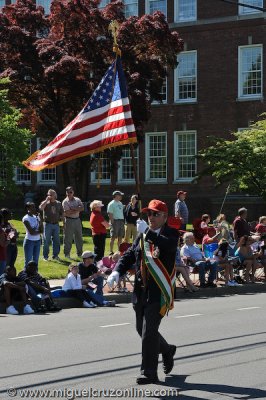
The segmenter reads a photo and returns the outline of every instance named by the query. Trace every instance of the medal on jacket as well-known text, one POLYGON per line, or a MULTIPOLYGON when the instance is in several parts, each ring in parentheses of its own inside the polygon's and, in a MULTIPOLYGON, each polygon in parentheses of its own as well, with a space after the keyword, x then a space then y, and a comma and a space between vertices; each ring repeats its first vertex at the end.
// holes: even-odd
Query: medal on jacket
POLYGON ((152 257, 155 258, 159 258, 160 255, 160 251, 158 247, 154 247, 154 248, 152 252, 152 257))

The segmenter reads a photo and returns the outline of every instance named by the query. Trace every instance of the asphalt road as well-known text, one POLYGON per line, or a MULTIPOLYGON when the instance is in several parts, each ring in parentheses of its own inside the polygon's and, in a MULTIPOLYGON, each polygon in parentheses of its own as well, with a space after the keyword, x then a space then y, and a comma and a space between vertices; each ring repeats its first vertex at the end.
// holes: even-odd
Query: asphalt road
POLYGON ((10 316, 0 315, 0 356, 1 362, 0 399, 12 398, 45 398, 49 399, 100 398, 132 398, 171 399, 179 392, 178 399, 266 399, 266 294, 256 294, 227 297, 183 300, 175 303, 175 308, 161 323, 161 332, 170 343, 175 343, 178 347, 172 374, 165 378, 160 362, 159 367, 160 384, 141 386, 134 384, 139 371, 140 355, 140 340, 136 333, 134 325, 134 313, 130 304, 122 304, 115 308, 87 309, 66 309, 57 314, 21 316, 10 316), (26 392, 26 390, 47 390, 51 392, 26 392), (8 388, 16 388, 7 392, 8 388))

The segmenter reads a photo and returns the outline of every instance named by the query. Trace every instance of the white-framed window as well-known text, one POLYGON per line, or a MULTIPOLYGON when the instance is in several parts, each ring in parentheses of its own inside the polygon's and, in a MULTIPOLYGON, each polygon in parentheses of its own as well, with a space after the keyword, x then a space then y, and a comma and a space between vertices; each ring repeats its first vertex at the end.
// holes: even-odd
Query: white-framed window
POLYGON ((93 183, 97 184, 98 182, 101 184, 110 184, 111 182, 111 174, 110 169, 111 171, 110 164, 110 159, 109 155, 104 155, 103 157, 101 156, 100 158, 96 158, 96 161, 95 170, 91 172, 91 183, 93 183))
POLYGON ((151 14, 155 12, 156 11, 161 11, 166 17, 167 15, 167 1, 165 0, 146 0, 146 9, 147 14, 151 14))
POLYGON ((99 9, 103 9, 106 5, 110 3, 110 0, 101 0, 101 1, 98 7, 99 9))
POLYGON ((51 0, 36 0, 36 5, 38 6, 42 6, 44 9, 45 15, 49 15, 50 13, 51 0))
POLYGON ((15 170, 15 180, 16 184, 22 184, 30 185, 31 183, 31 171, 23 166, 17 166, 15 170))
POLYGON ((175 0, 175 22, 179 22, 194 21, 197 19, 197 0, 175 0))
POLYGON ((167 182, 167 132, 159 132, 157 133, 146 133, 145 138, 145 153, 146 175, 145 180, 148 182, 167 182))
POLYGON ((196 144, 197 136, 195 131, 176 131, 174 139, 175 139, 174 166, 175 166, 174 173, 174 181, 191 181, 195 177, 196 173, 196 157, 195 159, 196 151, 196 144))
POLYGON ((239 66, 239 70, 238 83, 239 81, 238 96, 240 98, 261 98, 263 93, 262 92, 263 77, 262 74, 262 45, 251 45, 249 46, 240 46, 238 53, 239 66))
POLYGON ((125 7, 124 9, 125 17, 128 18, 131 16, 138 16, 138 0, 123 0, 125 7))
POLYGON ((175 70, 175 102, 195 102, 197 99, 197 51, 186 51, 188 52, 183 52, 178 56, 178 60, 179 64, 175 70))
POLYGON ((5 0, 0 0, 0 12, 1 10, 6 4, 5 5, 5 0))
MULTIPOLYGON (((52 168, 47 168, 38 172, 37 173, 37 180, 38 184, 47 184, 51 185, 52 184, 56 184, 56 167, 52 168)), ((45 140, 40 138, 37 138, 37 149, 41 149, 45 147, 48 143, 49 142, 45 140)))
MULTIPOLYGON (((122 149, 122 156, 119 162, 118 175, 118 182, 125 183, 133 183, 135 182, 135 178, 133 165, 130 148, 129 147, 122 149)), ((138 148, 134 148, 134 152, 133 150, 136 166, 137 172, 138 174, 138 148)))
POLYGON ((160 103, 166 104, 167 102, 167 78, 164 78, 160 93, 161 97, 162 95, 162 100, 160 101, 155 100, 151 103, 154 104, 162 104, 160 103))
MULTIPOLYGON (((252 8, 239 5, 239 15, 243 15, 257 13, 263 12, 262 11, 252 8)), ((263 8, 263 0, 244 0, 241 2, 247 5, 259 7, 263 8)))

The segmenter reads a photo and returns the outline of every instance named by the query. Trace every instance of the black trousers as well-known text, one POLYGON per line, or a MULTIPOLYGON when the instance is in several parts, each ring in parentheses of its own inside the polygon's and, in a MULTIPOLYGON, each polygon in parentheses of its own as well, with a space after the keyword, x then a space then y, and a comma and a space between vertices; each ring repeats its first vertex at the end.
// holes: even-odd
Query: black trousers
POLYGON ((106 238, 106 234, 95 234, 97 235, 93 235, 94 251, 95 255, 96 253, 95 261, 99 261, 100 260, 104 257, 105 247, 106 238))
POLYGON ((136 329, 142 340, 142 353, 141 374, 144 374, 146 376, 157 376, 158 360, 160 354, 166 354, 169 350, 169 345, 159 332, 159 328, 162 318, 159 312, 160 310, 160 303, 148 303, 143 293, 142 299, 138 299, 137 303, 133 305, 136 315, 136 329))

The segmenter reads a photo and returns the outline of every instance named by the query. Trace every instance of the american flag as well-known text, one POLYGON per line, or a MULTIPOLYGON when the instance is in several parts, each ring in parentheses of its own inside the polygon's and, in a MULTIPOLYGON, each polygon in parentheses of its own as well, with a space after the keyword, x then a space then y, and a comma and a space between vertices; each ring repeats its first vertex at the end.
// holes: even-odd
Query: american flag
POLYGON ((39 171, 46 168, 51 168, 71 160, 93 153, 97 153, 109 148, 137 142, 136 134, 127 93, 126 84, 120 57, 117 57, 104 76, 88 102, 73 121, 71 121, 43 150, 33 153, 27 160, 23 162, 24 166, 33 171, 39 171))

